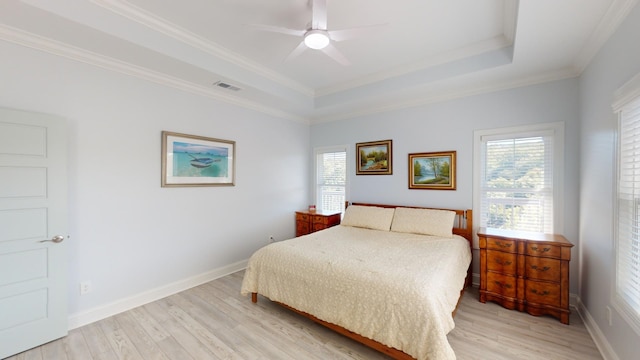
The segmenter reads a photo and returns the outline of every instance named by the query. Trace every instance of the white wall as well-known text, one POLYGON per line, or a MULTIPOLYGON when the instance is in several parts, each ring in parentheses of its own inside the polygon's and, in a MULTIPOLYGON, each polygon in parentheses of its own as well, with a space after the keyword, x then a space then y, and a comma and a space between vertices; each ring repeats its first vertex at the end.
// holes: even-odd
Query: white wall
MULTIPOLYGON (((427 206, 451 208, 473 208, 473 152, 474 130, 553 122, 565 122, 565 135, 564 234, 575 246, 572 253, 575 260, 571 262, 571 277, 570 292, 576 294, 578 287, 577 235, 578 179, 578 102, 577 79, 570 79, 556 82, 481 95, 430 105, 342 121, 312 125, 311 147, 347 144, 349 148, 348 159, 350 188, 348 198, 351 201, 427 206), (457 150, 457 191, 431 190, 408 190, 408 153, 420 152, 448 151, 457 150), (355 176, 355 142, 393 139, 393 175, 389 176, 355 176)), ((474 255, 474 272, 478 273, 477 251, 474 255)))
MULTIPOLYGON (((258 248, 266 244, 270 234, 280 239, 294 236, 294 210, 306 207, 308 192, 309 125, 278 119, 96 67, 0 41, 0 106, 59 115, 68 119, 69 136, 70 224, 69 301, 72 318, 154 289, 233 265, 239 266, 258 248), (160 188, 160 150, 162 129, 236 141, 236 187, 160 188), (79 296, 79 281, 92 281, 93 292, 79 296)), ((92 320, 90 315, 83 320, 92 320)))
POLYGON ((615 353, 608 358, 635 359, 640 352, 640 338, 614 310, 612 321, 613 325, 609 326, 606 311, 607 306, 613 309, 610 300, 615 266, 613 249, 613 213, 616 181, 615 166, 615 138, 617 121, 611 107, 614 92, 627 81, 640 72, 640 5, 637 5, 618 30, 609 40, 590 64, 581 77, 579 86, 580 94, 581 140, 580 183, 580 235, 581 251, 580 255, 582 275, 580 293, 581 299, 599 332, 604 336, 615 353))

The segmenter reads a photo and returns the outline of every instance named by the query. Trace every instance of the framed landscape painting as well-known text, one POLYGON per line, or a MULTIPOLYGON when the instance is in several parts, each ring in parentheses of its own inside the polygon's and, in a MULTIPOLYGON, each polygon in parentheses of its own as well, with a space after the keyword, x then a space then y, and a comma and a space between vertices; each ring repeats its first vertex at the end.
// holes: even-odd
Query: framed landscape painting
POLYGON ((235 186, 235 141, 224 140, 199 136, 162 131, 162 164, 161 187, 206 186, 235 186))
POLYGON ((448 151, 445 152, 413 153, 409 155, 409 189, 453 190, 456 190, 456 151, 448 151))
POLYGON ((392 175, 392 140, 384 140, 382 141, 377 141, 361 143, 356 143, 356 175, 392 175))

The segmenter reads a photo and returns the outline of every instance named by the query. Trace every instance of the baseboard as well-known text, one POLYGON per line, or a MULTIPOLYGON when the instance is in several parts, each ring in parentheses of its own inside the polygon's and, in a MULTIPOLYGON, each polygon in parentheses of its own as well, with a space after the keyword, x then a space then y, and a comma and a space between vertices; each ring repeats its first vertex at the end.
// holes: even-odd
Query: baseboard
POLYGON ((596 346, 600 352, 604 360, 619 360, 617 355, 593 318, 584 305, 579 297, 576 298, 577 306, 576 306, 578 313, 582 319, 584 323, 587 330, 593 339, 596 346))
POLYGON ((160 299, 188 289, 216 279, 241 270, 246 268, 248 260, 245 260, 216 269, 182 280, 172 283, 126 298, 81 312, 70 315, 68 319, 69 329, 70 330, 92 323, 117 314, 160 299))

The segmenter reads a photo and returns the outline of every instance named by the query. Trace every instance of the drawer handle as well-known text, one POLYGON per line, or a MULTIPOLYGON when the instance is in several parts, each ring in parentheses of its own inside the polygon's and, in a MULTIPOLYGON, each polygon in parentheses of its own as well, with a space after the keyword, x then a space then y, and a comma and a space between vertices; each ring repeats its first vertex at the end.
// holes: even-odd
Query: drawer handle
POLYGON ((500 265, 507 266, 512 264, 512 261, 504 261, 500 259, 495 259, 494 262, 500 265))
POLYGON ((502 283, 499 281, 495 281, 493 282, 501 288, 505 288, 509 289, 513 287, 512 286, 511 284, 506 284, 502 283))
POLYGON ((533 251, 540 252, 547 252, 551 250, 552 249, 548 247, 541 249, 543 250, 538 250, 540 249, 536 246, 532 246, 531 248, 533 251))
POLYGON ((510 248, 512 245, 512 243, 506 243, 496 242, 496 245, 502 248, 510 248))
POLYGON ((550 270, 550 267, 546 266, 545 266, 541 268, 540 269, 537 265, 533 265, 532 264, 531 269, 541 272, 542 272, 550 270))
POLYGON ((531 289, 531 292, 538 295, 543 296, 549 295, 550 293, 551 292, 547 290, 539 292, 539 291, 535 289, 531 289))

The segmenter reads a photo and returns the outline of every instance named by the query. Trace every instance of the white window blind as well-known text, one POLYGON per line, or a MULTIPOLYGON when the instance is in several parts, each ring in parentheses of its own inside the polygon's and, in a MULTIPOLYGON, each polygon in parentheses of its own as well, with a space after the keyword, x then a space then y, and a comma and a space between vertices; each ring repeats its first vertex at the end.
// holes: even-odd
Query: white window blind
POLYGON ((640 99, 639 97, 622 108, 619 112, 618 165, 617 204, 616 257, 616 295, 626 306, 626 311, 630 316, 637 332, 640 316, 640 99))
POLYGON ((346 149, 343 148, 338 150, 334 149, 316 150, 316 206, 318 211, 343 211, 346 197, 346 149))
POLYGON ((515 230, 554 233, 554 130, 481 136, 480 183, 480 226, 515 230))

